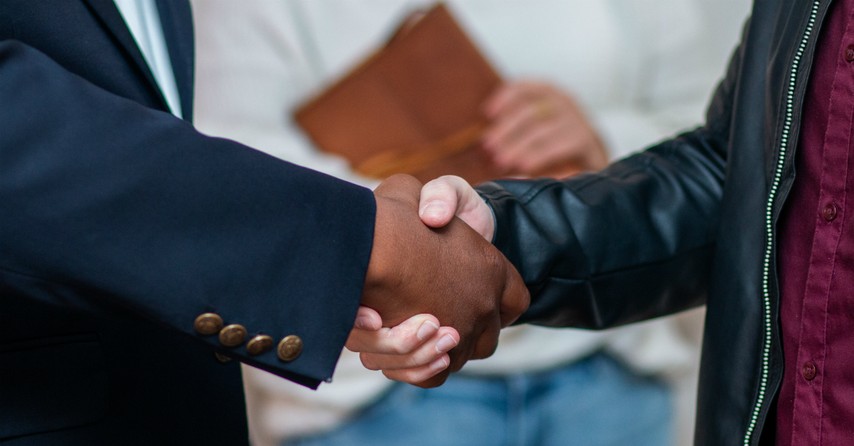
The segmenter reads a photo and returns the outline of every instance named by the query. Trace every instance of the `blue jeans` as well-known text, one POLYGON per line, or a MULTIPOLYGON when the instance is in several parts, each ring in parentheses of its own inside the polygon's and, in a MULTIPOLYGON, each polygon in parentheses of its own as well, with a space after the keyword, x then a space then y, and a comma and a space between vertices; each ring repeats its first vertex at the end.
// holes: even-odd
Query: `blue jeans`
POLYGON ((606 354, 598 353, 565 367, 543 372, 496 377, 477 377, 455 374, 441 387, 427 390, 405 385, 397 385, 380 400, 331 432, 291 440, 282 446, 362 446, 366 445, 445 446, 551 446, 583 445, 588 446, 664 446, 672 443, 672 418, 671 393, 666 385, 655 379, 637 376, 606 354))

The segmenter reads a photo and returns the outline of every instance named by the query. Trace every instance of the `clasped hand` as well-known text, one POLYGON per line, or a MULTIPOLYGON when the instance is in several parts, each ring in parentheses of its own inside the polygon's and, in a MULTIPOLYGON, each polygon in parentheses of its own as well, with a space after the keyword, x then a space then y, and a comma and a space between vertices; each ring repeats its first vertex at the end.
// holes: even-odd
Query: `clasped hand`
MULTIPOLYGON (((517 272, 495 248, 485 241, 494 238, 493 213, 466 181, 459 177, 445 176, 427 183, 422 190, 416 180, 403 176, 391 177, 375 191, 377 202, 377 230, 363 303, 347 345, 349 349, 359 352, 364 366, 381 371, 390 378, 427 387, 442 384, 450 371, 457 371, 468 359, 488 357, 496 346, 499 329, 513 321, 527 308, 529 297, 517 272), (416 221, 416 205, 422 224, 416 221)), ((559 176, 580 170, 597 170, 607 163, 606 151, 601 139, 571 95, 545 82, 518 81, 503 85, 484 103, 483 112, 491 123, 484 133, 482 146, 496 164, 513 174, 559 176)))
POLYGON ((463 179, 456 177, 442 177, 422 187, 416 179, 402 174, 387 178, 375 191, 377 206, 374 242, 360 309, 347 343, 347 349, 358 352, 365 367, 382 371, 389 378, 426 387, 434 387, 443 383, 450 372, 458 370, 470 359, 480 359, 490 356, 496 348, 500 329, 514 322, 529 305, 529 294, 519 274, 500 252, 488 242, 494 230, 491 211, 463 179))

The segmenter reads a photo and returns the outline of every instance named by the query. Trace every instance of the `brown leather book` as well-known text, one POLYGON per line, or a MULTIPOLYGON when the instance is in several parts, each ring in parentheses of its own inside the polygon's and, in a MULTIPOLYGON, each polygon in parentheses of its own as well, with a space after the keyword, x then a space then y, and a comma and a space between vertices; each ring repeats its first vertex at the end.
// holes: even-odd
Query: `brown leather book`
POLYGON ((382 178, 395 173, 409 173, 424 181, 446 174, 459 175, 474 183, 497 177, 500 173, 479 148, 479 141, 485 122, 481 112, 482 103, 501 83, 500 77, 456 22, 444 5, 440 3, 427 11, 414 14, 404 21, 385 45, 320 94, 296 110, 295 119, 320 149, 346 157, 357 172, 371 177, 382 178))

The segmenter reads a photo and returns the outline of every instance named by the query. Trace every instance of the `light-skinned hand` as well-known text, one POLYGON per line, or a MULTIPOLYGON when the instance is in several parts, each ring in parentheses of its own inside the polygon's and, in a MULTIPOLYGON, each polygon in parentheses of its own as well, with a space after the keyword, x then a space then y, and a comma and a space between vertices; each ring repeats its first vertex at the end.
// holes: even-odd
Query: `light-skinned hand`
POLYGON ((453 327, 440 327, 438 319, 434 316, 423 314, 416 315, 396 326, 389 328, 382 326, 382 319, 377 312, 363 305, 359 310, 354 327, 350 334, 346 346, 349 350, 360 353, 361 361, 366 368, 373 370, 381 370, 388 378, 399 381, 414 383, 423 382, 443 371, 450 365, 450 357, 447 352, 454 348, 459 342, 460 336, 453 327))
POLYGON ((457 176, 446 175, 430 181, 422 187, 419 206, 419 214, 423 223, 431 228, 442 228, 457 217, 467 224, 485 239, 491 241, 493 237, 495 225, 493 215, 489 207, 465 179, 457 176))
POLYGON ((549 83, 525 80, 507 83, 500 87, 484 104, 483 111, 490 123, 482 138, 482 147, 490 153, 495 164, 506 169, 508 173, 526 176, 549 176, 560 177, 580 171, 602 169, 607 163, 607 152, 597 132, 570 94, 549 83))

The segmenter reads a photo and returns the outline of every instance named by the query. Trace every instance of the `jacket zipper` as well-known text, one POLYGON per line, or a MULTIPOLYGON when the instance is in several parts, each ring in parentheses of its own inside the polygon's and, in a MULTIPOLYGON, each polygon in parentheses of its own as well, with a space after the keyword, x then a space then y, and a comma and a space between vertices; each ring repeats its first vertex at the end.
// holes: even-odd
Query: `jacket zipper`
POLYGON ((809 19, 792 62, 786 97, 786 105, 783 129, 781 135, 777 161, 769 195, 766 204, 766 241, 763 265, 763 280, 762 285, 764 316, 764 331, 761 364, 761 374, 757 398, 753 408, 743 444, 749 446, 756 429, 760 413, 767 395, 772 335, 772 326, 771 303, 769 280, 774 241, 773 218, 773 205, 775 201, 780 183, 792 125, 796 83, 800 62, 815 26, 820 0, 814 0, 809 19))

